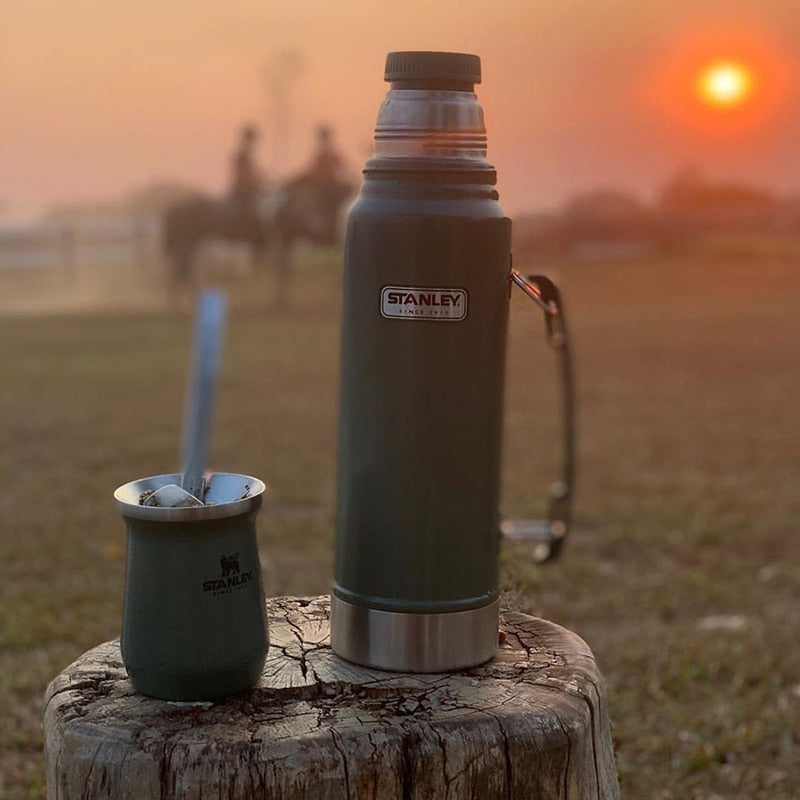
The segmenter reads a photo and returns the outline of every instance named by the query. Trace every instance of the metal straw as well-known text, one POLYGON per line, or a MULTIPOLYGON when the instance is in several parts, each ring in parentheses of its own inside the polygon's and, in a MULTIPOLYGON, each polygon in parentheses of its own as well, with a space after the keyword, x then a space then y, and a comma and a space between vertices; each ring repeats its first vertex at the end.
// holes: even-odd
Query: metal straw
POLYGON ((226 314, 226 297, 221 291, 205 290, 198 296, 193 351, 193 369, 187 393, 181 451, 182 477, 182 488, 189 492, 202 501, 205 493, 204 475, 208 446, 211 417, 221 356, 223 333, 226 314))

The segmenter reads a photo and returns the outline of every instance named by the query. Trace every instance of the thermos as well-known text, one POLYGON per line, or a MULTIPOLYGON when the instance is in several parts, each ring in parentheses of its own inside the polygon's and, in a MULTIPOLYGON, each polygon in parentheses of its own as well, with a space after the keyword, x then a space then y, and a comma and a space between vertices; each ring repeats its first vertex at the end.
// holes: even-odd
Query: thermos
POLYGON ((439 52, 395 52, 387 56, 385 78, 391 85, 377 117, 374 156, 365 164, 362 190, 349 212, 345 244, 335 580, 332 597, 332 648, 343 658, 376 668, 426 672, 477 666, 494 656, 498 639, 499 579, 498 575, 500 466, 506 334, 512 278, 510 224, 498 201, 495 169, 486 161, 486 130, 474 86, 482 80, 479 56, 439 52))

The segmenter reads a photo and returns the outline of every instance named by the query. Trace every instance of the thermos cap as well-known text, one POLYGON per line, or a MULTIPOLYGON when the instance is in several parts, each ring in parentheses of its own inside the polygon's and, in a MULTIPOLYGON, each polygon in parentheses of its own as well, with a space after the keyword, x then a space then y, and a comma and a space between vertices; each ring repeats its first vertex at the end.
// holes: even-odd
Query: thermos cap
POLYGON ((387 54, 385 70, 385 78, 386 82, 414 84, 408 88, 423 88, 423 84, 430 88, 451 88, 451 84, 466 84, 470 90, 473 84, 481 82, 481 67, 480 56, 462 53, 427 51, 400 51, 387 54))

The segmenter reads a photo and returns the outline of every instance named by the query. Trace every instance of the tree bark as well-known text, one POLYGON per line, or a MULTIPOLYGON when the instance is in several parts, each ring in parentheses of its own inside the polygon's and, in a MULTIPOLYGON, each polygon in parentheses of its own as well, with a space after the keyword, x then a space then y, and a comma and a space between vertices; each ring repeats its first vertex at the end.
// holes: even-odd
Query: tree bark
POLYGON ((340 661, 329 649, 328 598, 278 598, 268 601, 271 647, 262 677, 256 688, 215 703, 170 703, 135 694, 122 664, 118 640, 99 645, 82 656, 52 681, 46 693, 44 723, 48 799, 131 799, 168 798, 246 800, 265 798, 428 800, 439 798, 609 800, 619 797, 605 693, 591 650, 578 636, 550 622, 515 612, 505 613, 499 655, 483 667, 457 673, 414 675, 371 670, 340 661))

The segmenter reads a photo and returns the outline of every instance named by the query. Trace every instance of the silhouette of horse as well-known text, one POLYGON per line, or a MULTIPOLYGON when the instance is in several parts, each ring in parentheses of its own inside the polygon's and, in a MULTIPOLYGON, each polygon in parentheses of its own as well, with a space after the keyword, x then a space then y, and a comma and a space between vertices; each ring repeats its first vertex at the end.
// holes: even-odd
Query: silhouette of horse
POLYGON ((173 288, 186 288, 194 280, 197 252, 204 241, 221 239, 249 244, 254 265, 259 266, 264 262, 268 247, 274 249, 278 278, 277 302, 285 302, 291 270, 291 252, 296 242, 304 240, 319 244, 334 244, 339 241, 341 212, 345 201, 351 196, 352 187, 345 183, 317 186, 308 181, 297 180, 276 191, 266 194, 251 207, 232 201, 200 196, 182 202, 168 209, 164 217, 162 231, 164 252, 168 265, 170 282, 173 288))

